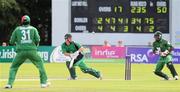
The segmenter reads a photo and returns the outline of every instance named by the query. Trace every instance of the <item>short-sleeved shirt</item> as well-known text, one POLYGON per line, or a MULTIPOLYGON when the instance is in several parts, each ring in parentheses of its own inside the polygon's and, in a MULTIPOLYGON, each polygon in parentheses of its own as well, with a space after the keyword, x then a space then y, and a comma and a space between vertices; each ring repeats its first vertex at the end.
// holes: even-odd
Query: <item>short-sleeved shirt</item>
POLYGON ((163 39, 159 40, 161 41, 154 41, 153 44, 153 52, 158 51, 164 52, 165 51, 173 48, 173 46, 167 41, 163 39))
POLYGON ((28 25, 22 25, 24 26, 20 26, 16 27, 16 28, 13 32, 10 40, 10 44, 16 44, 16 49, 19 50, 37 50, 37 46, 36 44, 40 42, 40 37, 36 28, 32 26, 28 25))
POLYGON ((64 42, 61 46, 63 54, 64 53, 72 53, 76 52, 80 47, 81 49, 81 45, 77 43, 73 42, 70 43, 70 45, 68 45, 64 42), (75 47, 75 45, 76 45, 76 46, 75 47))

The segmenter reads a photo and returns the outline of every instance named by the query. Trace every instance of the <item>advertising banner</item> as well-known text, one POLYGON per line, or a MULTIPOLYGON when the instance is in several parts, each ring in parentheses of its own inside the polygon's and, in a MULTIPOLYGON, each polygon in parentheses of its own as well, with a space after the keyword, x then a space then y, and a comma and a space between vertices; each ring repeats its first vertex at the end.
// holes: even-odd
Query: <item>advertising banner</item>
MULTIPOLYGON (((159 58, 159 55, 157 55, 153 54, 152 49, 153 48, 144 48, 132 47, 128 47, 127 55, 131 56, 130 57, 130 61, 133 63, 145 63, 152 64, 157 62, 159 58)), ((180 64, 180 49, 174 49, 176 50, 172 51, 173 58, 173 62, 176 63, 180 64)))
POLYGON ((173 59, 173 63, 180 64, 180 49, 175 49, 172 51, 173 59))
MULTIPOLYGON (((100 53, 104 51, 104 55, 103 57, 101 56, 100 55, 101 58, 98 57, 100 56, 93 55, 92 56, 93 50, 97 49, 96 50, 102 47, 103 46, 99 46, 95 45, 97 46, 87 45, 83 45, 84 49, 83 54, 84 52, 85 61, 88 62, 118 62, 122 63, 124 62, 125 52, 125 48, 119 48, 115 47, 109 48, 101 49, 101 52, 97 52, 97 53, 101 54, 103 53, 100 53)), ((69 61, 72 59, 69 57, 64 55, 61 50, 61 46, 56 47, 54 50, 53 50, 50 58, 50 62, 56 62, 60 63, 62 62, 69 61)))
POLYGON ((61 63, 62 62, 69 61, 72 59, 69 57, 64 55, 61 50, 61 46, 57 46, 52 52, 50 58, 50 62, 56 62, 61 63))
MULTIPOLYGON (((89 62, 109 62, 120 61, 118 62, 125 60, 125 56, 127 55, 130 56, 129 60, 133 63, 140 63, 153 64, 157 62, 159 58, 159 56, 152 53, 152 49, 148 47, 147 48, 137 47, 128 47, 126 52, 126 47, 112 47, 94 46, 85 46, 85 50, 84 52, 86 61, 89 62)), ((63 55, 63 54, 61 51, 61 46, 55 47, 57 48, 50 46, 41 46, 39 47, 38 48, 38 52, 44 61, 49 62, 61 62, 70 61, 71 58, 63 55)), ((0 46, 0 62, 11 62, 15 56, 16 54, 16 50, 14 46, 8 46, 4 47, 0 46)), ((173 58, 173 62, 177 64, 180 64, 180 49, 174 49, 172 52, 173 58)))
POLYGON ((112 58, 116 59, 125 58, 125 47, 110 47, 96 46, 92 46, 92 50, 91 54, 92 58, 112 58))
MULTIPOLYGON (((61 50, 61 46, 57 46, 52 52, 50 58, 50 62, 56 62, 61 63, 62 62, 69 61, 72 59, 69 57, 64 55, 61 50)), ((91 46, 87 45, 84 45, 86 46, 82 46, 84 47, 84 51, 83 52, 86 59, 91 59, 91 46)))
MULTIPOLYGON (((11 62, 15 56, 16 54, 16 50, 15 46, 8 46, 4 47, 0 46, 0 62, 11 62)), ((41 57, 43 60, 47 62, 48 61, 50 61, 50 56, 54 48, 55 47, 49 46, 39 46, 38 49, 38 53, 41 57)))

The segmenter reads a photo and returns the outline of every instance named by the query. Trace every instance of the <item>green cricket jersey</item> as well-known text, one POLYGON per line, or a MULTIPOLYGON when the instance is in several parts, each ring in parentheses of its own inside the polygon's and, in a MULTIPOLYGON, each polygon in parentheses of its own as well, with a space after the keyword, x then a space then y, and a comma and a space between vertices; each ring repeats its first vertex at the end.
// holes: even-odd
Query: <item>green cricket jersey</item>
POLYGON ((16 48, 17 52, 19 50, 37 50, 37 43, 38 45, 40 41, 40 37, 36 28, 32 26, 28 25, 24 25, 16 27, 16 29, 14 30, 10 39, 10 44, 16 44, 16 48))
POLYGON ((162 39, 158 41, 154 41, 153 44, 153 52, 157 51, 164 52, 165 50, 169 50, 173 48, 173 46, 167 41, 163 39, 162 39))
POLYGON ((81 48, 81 45, 77 43, 73 42, 70 43, 70 45, 66 45, 65 41, 61 46, 62 49, 62 51, 64 53, 66 52, 66 53, 73 53, 75 52, 78 50, 76 47, 77 46, 78 48, 81 48), (76 45, 76 46, 75 46, 76 45))

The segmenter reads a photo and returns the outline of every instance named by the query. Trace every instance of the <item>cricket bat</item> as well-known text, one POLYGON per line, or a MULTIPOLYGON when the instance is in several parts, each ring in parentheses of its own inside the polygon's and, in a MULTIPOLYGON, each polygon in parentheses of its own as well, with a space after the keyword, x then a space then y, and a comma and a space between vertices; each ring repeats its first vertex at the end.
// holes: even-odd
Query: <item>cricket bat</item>
POLYGON ((70 62, 69 68, 72 68, 74 63, 74 58, 72 58, 70 62))

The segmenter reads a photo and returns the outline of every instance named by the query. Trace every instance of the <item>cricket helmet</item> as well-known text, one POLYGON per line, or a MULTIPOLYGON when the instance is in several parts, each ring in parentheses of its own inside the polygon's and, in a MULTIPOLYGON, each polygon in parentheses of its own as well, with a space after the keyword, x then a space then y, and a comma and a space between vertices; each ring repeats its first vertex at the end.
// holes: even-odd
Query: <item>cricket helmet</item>
POLYGON ((23 25, 27 25, 30 24, 30 17, 28 15, 24 15, 23 17, 22 15, 21 22, 23 25))
POLYGON ((65 34, 64 38, 65 40, 73 36, 70 34, 65 34))
POLYGON ((154 37, 158 39, 157 40, 162 38, 162 32, 158 31, 157 30, 154 34, 154 37))

